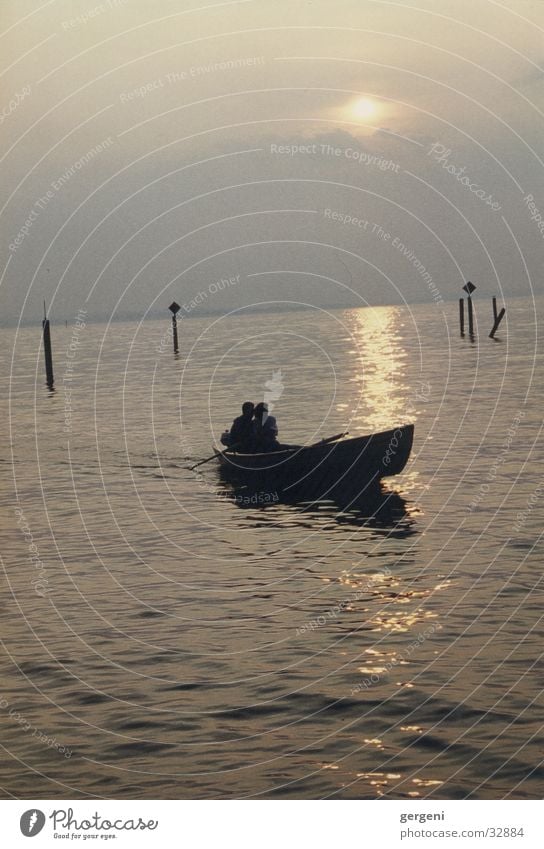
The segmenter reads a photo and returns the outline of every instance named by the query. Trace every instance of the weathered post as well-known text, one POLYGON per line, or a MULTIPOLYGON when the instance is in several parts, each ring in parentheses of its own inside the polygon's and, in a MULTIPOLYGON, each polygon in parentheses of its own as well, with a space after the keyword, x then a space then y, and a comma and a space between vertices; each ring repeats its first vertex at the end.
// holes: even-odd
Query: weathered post
POLYGON ((506 312, 505 308, 501 309, 500 313, 497 312, 497 301, 496 297, 492 297, 493 309, 493 315, 494 323, 491 331, 488 337, 493 339, 498 328, 506 312))
POLYGON ((54 384, 54 380, 52 354, 50 328, 50 324, 46 314, 46 305, 44 300, 44 318, 42 323, 43 333, 43 341, 45 358, 46 380, 48 388, 53 390, 54 384))
POLYGON ((177 321, 176 315, 180 308, 180 306, 177 302, 173 301, 169 308, 172 313, 172 323, 173 345, 175 355, 179 352, 178 344, 177 321))
POLYGON ((460 331, 460 335, 464 337, 464 298, 461 297, 459 300, 459 313, 460 331))
POLYGON ((490 338, 494 338, 494 336, 506 312, 505 308, 502 308, 500 312, 496 317, 493 327, 489 335, 490 338))
POLYGON ((473 310, 473 306, 471 296, 472 292, 475 290, 476 286, 469 281, 462 287, 467 293, 468 331, 470 336, 474 336, 473 310))

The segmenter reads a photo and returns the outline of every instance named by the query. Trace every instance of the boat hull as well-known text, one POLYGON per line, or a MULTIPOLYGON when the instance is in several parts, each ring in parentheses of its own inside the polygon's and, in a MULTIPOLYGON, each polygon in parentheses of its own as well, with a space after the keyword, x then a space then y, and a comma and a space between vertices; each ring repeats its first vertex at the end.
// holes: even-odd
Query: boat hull
POLYGON ((279 451, 262 454, 240 454, 235 452, 224 454, 216 450, 217 458, 226 477, 254 488, 275 491, 313 499, 339 495, 357 498, 363 496, 365 491, 378 484, 382 478, 398 474, 403 470, 409 458, 413 442, 414 425, 405 425, 392 430, 332 443, 319 443, 313 446, 293 446, 279 451))

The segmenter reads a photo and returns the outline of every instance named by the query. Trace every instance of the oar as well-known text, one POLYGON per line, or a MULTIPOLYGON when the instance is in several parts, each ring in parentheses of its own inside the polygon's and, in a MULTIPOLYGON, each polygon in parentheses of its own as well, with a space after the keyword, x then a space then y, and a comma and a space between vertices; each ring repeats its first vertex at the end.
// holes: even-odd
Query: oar
POLYGON ((313 447, 324 444, 332 442, 342 438, 348 435, 349 431, 337 434, 328 438, 323 439, 307 447, 313 447))
POLYGON ((212 460, 218 457, 223 456, 229 451, 233 450, 240 446, 240 442, 235 444, 227 447, 223 452, 215 453, 209 457, 201 461, 189 468, 191 471, 202 465, 207 463, 212 460))
POLYGON ((347 431, 318 441, 312 444, 308 445, 297 446, 296 448, 290 448, 285 450, 294 451, 300 451, 301 449, 305 449, 320 446, 329 443, 333 442, 346 436, 350 433, 347 431))
MULTIPOLYGON (((223 451, 219 453, 215 453, 209 457, 188 468, 191 471, 202 465, 203 465, 218 457, 226 455, 229 452, 239 447, 240 443, 236 443, 236 444, 229 446, 223 451)), ((341 433, 335 435, 321 440, 308 446, 300 446, 295 448, 285 450, 297 451, 301 448, 306 448, 315 447, 335 441, 348 435, 350 431, 341 433)))

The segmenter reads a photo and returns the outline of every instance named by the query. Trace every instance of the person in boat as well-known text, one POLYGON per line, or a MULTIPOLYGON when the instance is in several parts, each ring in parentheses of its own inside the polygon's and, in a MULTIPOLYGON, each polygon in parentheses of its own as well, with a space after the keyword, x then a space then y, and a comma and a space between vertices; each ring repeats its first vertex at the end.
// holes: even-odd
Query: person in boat
POLYGON ((234 420, 229 433, 223 437, 221 441, 228 446, 238 445, 237 450, 243 453, 251 453, 255 450, 256 440, 256 426, 254 418, 254 413, 255 405, 251 401, 246 401, 242 406, 242 415, 238 417, 234 420))
POLYGON ((277 439, 278 433, 278 429, 275 417, 268 414, 268 404, 261 402, 254 409, 256 439, 255 452, 260 453, 280 450, 281 446, 277 439))

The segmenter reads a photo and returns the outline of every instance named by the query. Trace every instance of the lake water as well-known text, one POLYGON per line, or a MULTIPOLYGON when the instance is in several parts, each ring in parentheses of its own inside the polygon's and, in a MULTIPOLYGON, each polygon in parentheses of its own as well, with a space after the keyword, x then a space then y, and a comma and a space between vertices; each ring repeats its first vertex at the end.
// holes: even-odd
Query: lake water
POLYGON ((530 299, 511 301, 497 342, 488 339, 492 304, 476 300, 480 341, 458 338, 456 304, 187 318, 179 323, 180 354, 172 355, 168 320, 52 327, 56 384, 54 393, 45 388, 39 328, 1 329, 3 397, 9 399, 10 427, 2 449, 2 684, 0 706, 2 796, 56 798, 541 798, 544 785, 541 744, 543 661, 542 511, 544 488, 541 348, 536 347, 536 304, 530 299), (415 421, 414 455, 403 474, 384 483, 381 509, 342 510, 339 505, 253 504, 234 499, 212 463, 190 472, 190 463, 206 456, 245 398, 262 401, 267 391, 280 396, 273 402, 282 440, 308 442, 348 429, 351 437, 415 421))

